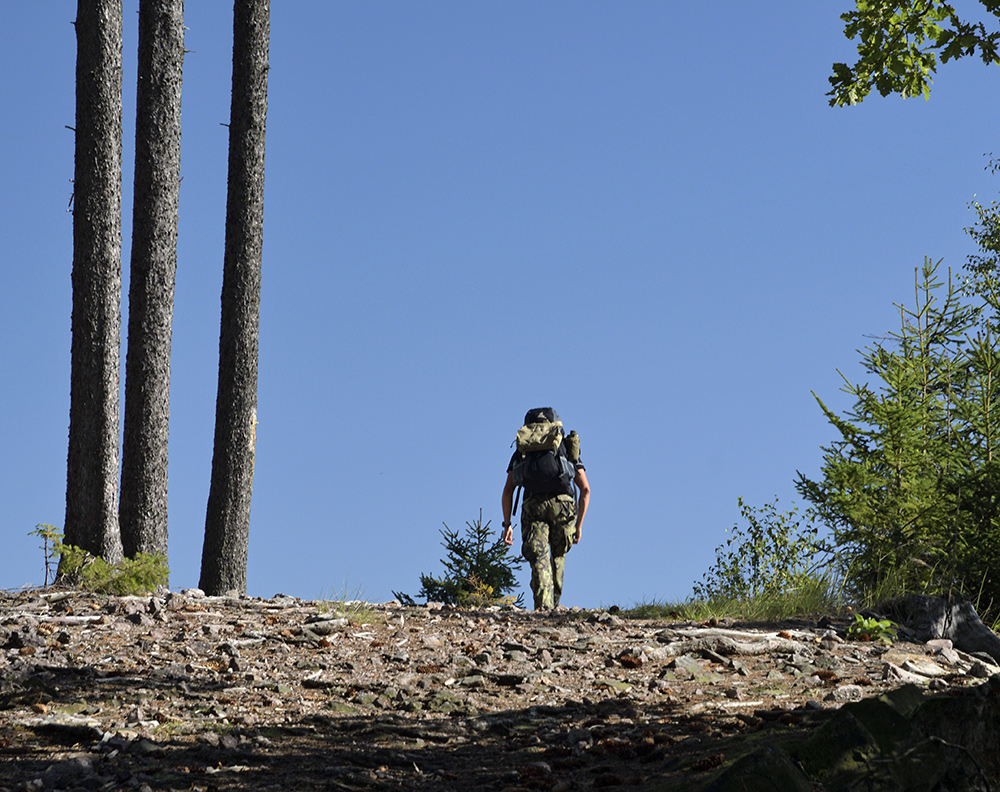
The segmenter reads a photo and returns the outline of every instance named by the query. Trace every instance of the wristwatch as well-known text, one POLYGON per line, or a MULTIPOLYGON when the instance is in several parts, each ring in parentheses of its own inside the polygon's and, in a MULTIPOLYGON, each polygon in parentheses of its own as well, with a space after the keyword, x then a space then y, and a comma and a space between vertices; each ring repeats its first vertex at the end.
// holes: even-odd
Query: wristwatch
POLYGON ((502 528, 507 528, 511 527, 512 523, 510 521, 506 521, 502 523, 502 528))

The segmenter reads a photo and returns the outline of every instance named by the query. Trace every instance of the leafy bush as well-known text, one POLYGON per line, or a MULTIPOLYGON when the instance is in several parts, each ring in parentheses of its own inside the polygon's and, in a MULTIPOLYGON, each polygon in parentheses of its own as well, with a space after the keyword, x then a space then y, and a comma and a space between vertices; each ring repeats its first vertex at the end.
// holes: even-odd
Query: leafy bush
MULTIPOLYGON (((418 595, 426 600, 465 607, 482 607, 507 604, 523 606, 523 593, 515 597, 510 593, 519 588, 514 572, 521 567, 521 560, 513 556, 500 535, 495 537, 488 521, 483 525, 481 509, 479 518, 471 523, 467 521, 464 536, 444 525, 442 546, 447 550, 447 557, 441 560, 447 573, 441 578, 426 574, 420 574, 421 589, 418 595)), ((412 603, 414 599, 404 594, 393 592, 400 601, 412 603)))
POLYGON ((148 593, 167 583, 169 576, 166 559, 160 554, 137 553, 135 557, 125 559, 113 565, 78 548, 66 545, 64 549, 60 566, 60 577, 75 582, 82 587, 96 592, 121 595, 131 595, 148 593))
POLYGON ((53 526, 40 524, 32 534, 43 537, 43 548, 46 554, 45 571, 47 587, 52 564, 58 565, 58 581, 96 592, 123 595, 146 594, 169 581, 169 572, 166 559, 160 554, 137 553, 135 557, 113 565, 77 547, 62 543, 62 532, 53 526))
POLYGON ((777 511, 777 500, 758 509, 747 505, 741 498, 737 501, 747 526, 733 525, 731 537, 716 549, 716 562, 693 588, 695 597, 704 600, 733 600, 744 601, 770 598, 792 592, 806 585, 814 586, 817 579, 825 579, 816 573, 820 565, 816 560, 822 549, 817 542, 817 528, 805 524, 797 515, 797 508, 787 512, 777 511))

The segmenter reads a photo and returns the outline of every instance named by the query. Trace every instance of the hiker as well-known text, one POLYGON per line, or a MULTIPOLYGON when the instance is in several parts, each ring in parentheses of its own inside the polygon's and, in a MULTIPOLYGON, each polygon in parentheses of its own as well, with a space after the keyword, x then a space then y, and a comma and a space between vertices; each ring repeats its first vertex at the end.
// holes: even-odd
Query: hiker
POLYGON ((579 439, 575 431, 564 437, 562 421, 552 408, 538 408, 527 413, 515 441, 517 447, 509 463, 502 498, 504 541, 510 547, 513 543, 512 515, 516 510, 515 489, 523 487, 521 515, 522 554, 531 566, 531 587, 536 611, 552 609, 559 605, 563 586, 565 554, 581 539, 583 522, 589 504, 590 490, 584 466, 580 460, 579 439), (574 498, 574 487, 579 497, 574 498))

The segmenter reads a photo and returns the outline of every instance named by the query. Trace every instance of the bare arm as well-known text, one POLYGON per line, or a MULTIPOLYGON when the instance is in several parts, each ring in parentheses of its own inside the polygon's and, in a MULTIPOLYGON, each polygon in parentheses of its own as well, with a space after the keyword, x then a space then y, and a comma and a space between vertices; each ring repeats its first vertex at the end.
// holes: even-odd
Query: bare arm
POLYGON ((515 486, 513 482, 512 474, 508 472, 502 495, 502 505, 503 521, 505 528, 503 535, 503 542, 510 547, 513 543, 513 530, 511 522, 511 518, 515 486))
POLYGON ((579 493, 577 509, 576 529, 574 539, 574 544, 579 543, 582 535, 582 526, 589 504, 591 489, 584 469, 578 467, 574 481, 579 493))

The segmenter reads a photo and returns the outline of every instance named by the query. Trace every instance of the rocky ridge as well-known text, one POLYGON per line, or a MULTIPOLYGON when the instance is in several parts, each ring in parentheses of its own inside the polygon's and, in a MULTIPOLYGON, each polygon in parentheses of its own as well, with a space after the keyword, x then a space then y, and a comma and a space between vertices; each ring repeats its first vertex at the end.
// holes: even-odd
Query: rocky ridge
POLYGON ((66 790, 229 790, 244 789, 567 790, 609 788, 725 788, 727 768, 757 761, 754 746, 829 731, 833 713, 888 694, 921 701, 936 697, 993 696, 987 679, 1000 671, 989 656, 962 653, 946 640, 919 641, 904 631, 894 645, 846 641, 843 622, 833 619, 766 625, 625 620, 607 611, 567 610, 541 614, 510 609, 477 611, 355 602, 339 612, 325 603, 280 596, 269 599, 207 597, 195 590, 132 598, 46 590, 0 593, 0 792, 66 790))

